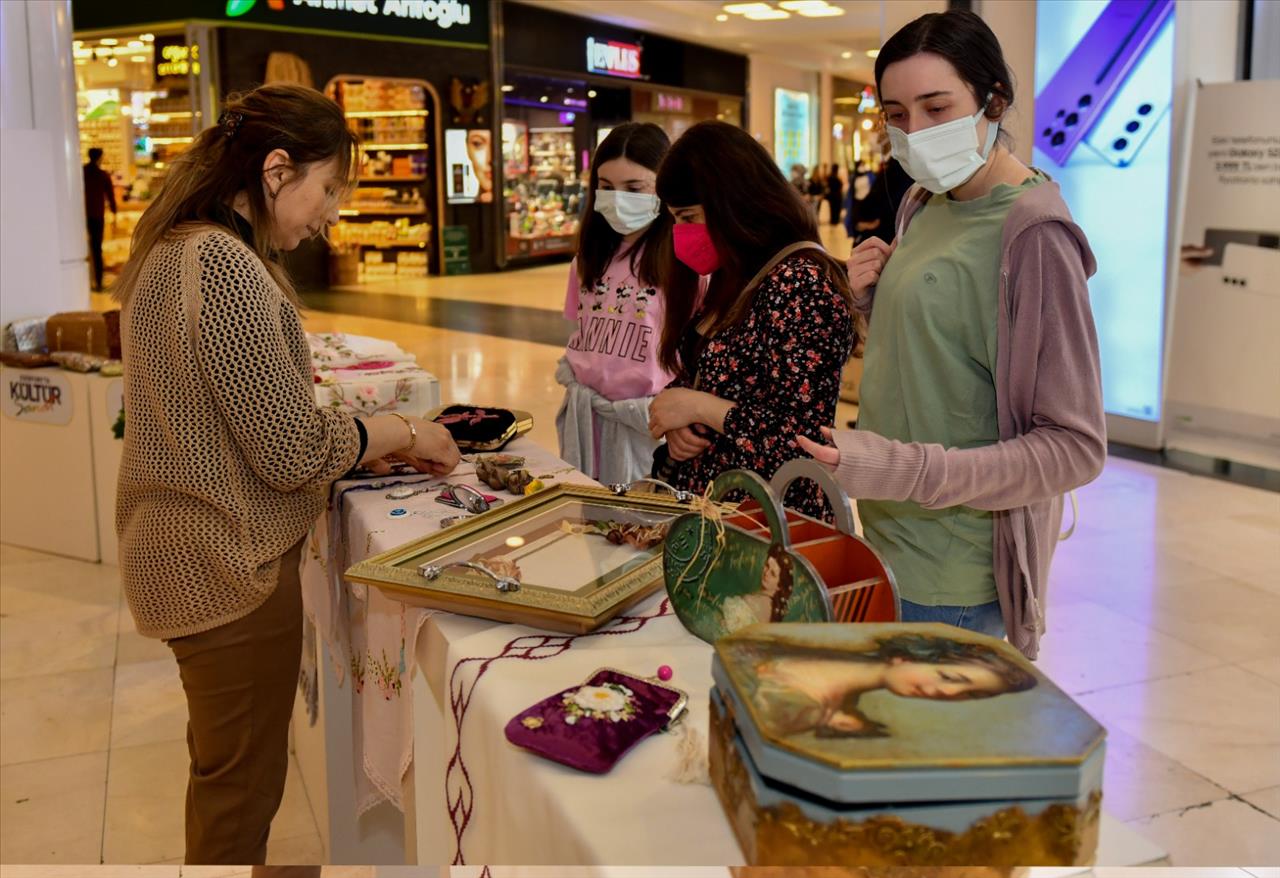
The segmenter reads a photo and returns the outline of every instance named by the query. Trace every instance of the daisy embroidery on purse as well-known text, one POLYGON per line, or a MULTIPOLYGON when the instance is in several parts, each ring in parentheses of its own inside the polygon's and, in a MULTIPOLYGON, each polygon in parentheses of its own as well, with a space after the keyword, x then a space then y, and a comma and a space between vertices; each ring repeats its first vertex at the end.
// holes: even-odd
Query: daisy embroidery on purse
POLYGON ((610 722, 628 721, 634 718, 636 712, 633 691, 619 683, 606 683, 599 686, 588 685, 565 694, 562 701, 566 715, 565 722, 570 725, 576 724, 580 719, 606 720, 610 722))

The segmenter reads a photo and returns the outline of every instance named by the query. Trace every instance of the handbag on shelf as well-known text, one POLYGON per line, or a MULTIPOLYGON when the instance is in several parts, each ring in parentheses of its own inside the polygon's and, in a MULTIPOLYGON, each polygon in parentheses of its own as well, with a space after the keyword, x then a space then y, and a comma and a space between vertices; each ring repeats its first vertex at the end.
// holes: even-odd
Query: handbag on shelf
POLYGON ((446 427, 460 450, 464 452, 492 452, 500 450, 513 439, 532 430, 533 419, 530 413, 506 409, 457 404, 432 410, 426 417, 446 427))
POLYGON ((46 351, 46 318, 24 318, 7 323, 3 329, 3 338, 0 342, 0 349, 7 352, 38 353, 46 351))
POLYGON ((690 632, 711 644, 733 631, 758 623, 791 622, 893 622, 900 617, 900 603, 893 574, 873 548, 856 535, 850 501, 828 471, 814 460, 802 459, 784 464, 770 483, 748 470, 731 470, 714 479, 709 497, 713 504, 702 504, 673 522, 664 545, 664 579, 674 612, 690 632), (835 526, 783 507, 782 498, 797 479, 811 479, 822 488, 835 514, 835 526), (731 513, 712 505, 734 491, 749 497, 731 513))
POLYGON ((47 346, 50 353, 67 352, 77 352, 108 359, 121 359, 120 314, 119 309, 105 312, 89 311, 61 312, 48 318, 45 333, 47 346))
POLYGON ((687 695, 677 688, 610 668, 598 669, 584 684, 571 687, 542 700, 518 714, 508 722, 504 733, 510 742, 546 758, 579 770, 596 774, 606 774, 628 752, 646 738, 658 732, 667 730, 681 719, 687 707, 687 695))

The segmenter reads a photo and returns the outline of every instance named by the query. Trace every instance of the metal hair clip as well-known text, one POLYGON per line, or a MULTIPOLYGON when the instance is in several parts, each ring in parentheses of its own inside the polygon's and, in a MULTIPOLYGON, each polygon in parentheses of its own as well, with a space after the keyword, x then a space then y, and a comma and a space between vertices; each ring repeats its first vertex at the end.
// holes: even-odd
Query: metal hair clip
POLYGON ((242 113, 234 111, 224 111, 220 116, 218 120, 219 125, 224 131, 226 137, 231 138, 235 136, 239 126, 243 121, 244 117, 242 113))

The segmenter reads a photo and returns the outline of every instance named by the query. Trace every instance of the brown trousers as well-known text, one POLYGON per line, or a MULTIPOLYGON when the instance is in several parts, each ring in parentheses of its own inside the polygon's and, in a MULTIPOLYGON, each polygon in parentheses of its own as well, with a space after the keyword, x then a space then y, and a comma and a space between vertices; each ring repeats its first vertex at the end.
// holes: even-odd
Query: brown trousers
POLYGON ((278 585, 265 603, 245 617, 212 630, 167 642, 177 659, 189 710, 187 738, 191 764, 186 804, 186 864, 245 865, 264 864, 270 827, 283 795, 289 763, 288 733, 300 667, 303 618, 299 574, 301 542, 282 558, 278 585))

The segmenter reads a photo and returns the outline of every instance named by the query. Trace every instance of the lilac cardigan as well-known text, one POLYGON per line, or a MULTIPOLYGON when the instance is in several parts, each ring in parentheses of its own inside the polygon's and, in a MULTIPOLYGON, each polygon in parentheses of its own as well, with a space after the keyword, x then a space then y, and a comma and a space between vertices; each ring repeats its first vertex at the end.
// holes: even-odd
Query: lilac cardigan
MULTIPOLYGON (((963 505, 994 512, 993 563, 998 596, 1009 641, 1031 659, 1037 657, 1039 640, 1045 629, 1044 606, 1049 568, 1061 524, 1063 494, 1098 477, 1107 452, 1098 347, 1086 282, 1097 266, 1083 232, 1073 221, 1056 183, 1048 181, 1021 194, 1010 210, 1002 234, 995 385, 1000 442, 964 451, 936 444, 895 442, 865 430, 833 432, 841 456, 835 476, 852 498, 914 502, 931 509, 963 505)), ((900 235, 929 195, 916 186, 904 199, 897 218, 900 235)), ((874 289, 854 304, 859 311, 870 316, 874 289)))

